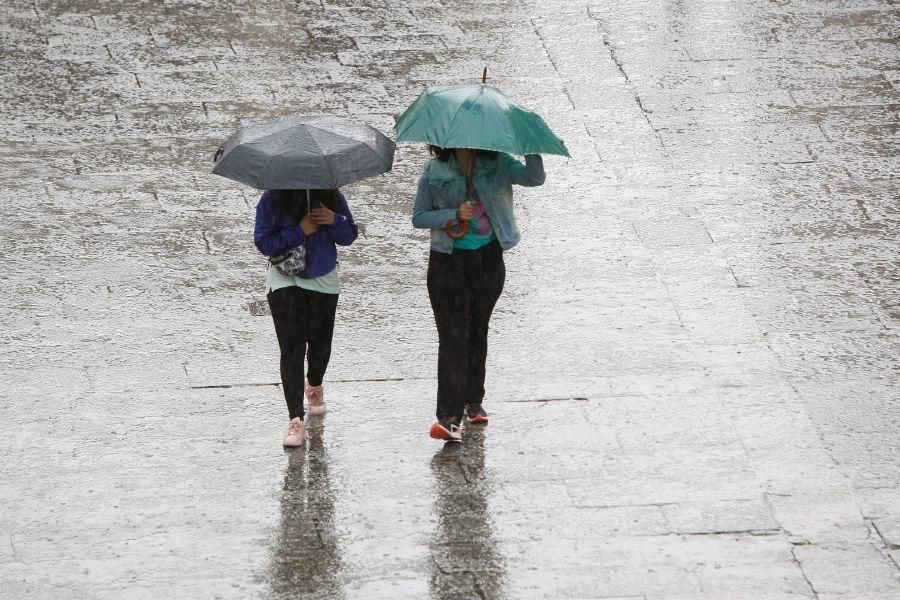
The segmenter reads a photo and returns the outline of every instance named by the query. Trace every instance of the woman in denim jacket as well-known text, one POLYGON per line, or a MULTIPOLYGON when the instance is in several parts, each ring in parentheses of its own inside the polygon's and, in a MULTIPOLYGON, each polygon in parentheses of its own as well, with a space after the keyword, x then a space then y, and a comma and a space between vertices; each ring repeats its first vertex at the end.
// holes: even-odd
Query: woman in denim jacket
POLYGON ((502 291, 505 279, 503 251, 514 246, 521 237, 515 221, 512 199, 512 185, 537 186, 544 182, 545 176, 540 155, 527 155, 523 164, 507 154, 481 150, 439 148, 431 145, 432 160, 427 163, 419 180, 412 221, 415 228, 431 229, 431 247, 427 276, 427 286, 439 336, 437 410, 437 421, 431 428, 430 437, 443 440, 461 440, 461 420, 465 412, 471 424, 487 424, 488 418, 483 404, 488 327, 493 308, 502 291), (468 230, 459 238, 452 237, 448 231, 468 221, 468 230))

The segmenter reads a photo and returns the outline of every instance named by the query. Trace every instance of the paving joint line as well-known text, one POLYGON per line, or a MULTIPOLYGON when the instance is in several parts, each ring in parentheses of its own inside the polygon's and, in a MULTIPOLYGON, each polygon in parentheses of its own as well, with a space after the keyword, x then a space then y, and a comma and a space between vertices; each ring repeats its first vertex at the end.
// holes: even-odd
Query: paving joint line
MULTIPOLYGON (((536 35, 540 41, 543 51, 554 70, 558 79, 562 82, 565 95, 573 111, 577 113, 578 109, 569 89, 566 79, 560 71, 556 61, 550 52, 547 46, 545 38, 540 31, 540 27, 533 16, 530 20, 530 22, 536 35)), ((591 141, 591 145, 599 161, 602 163, 603 159, 597 146, 596 141, 586 124, 582 120, 582 125, 586 134, 591 141)))
POLYGON ((625 70, 624 65, 617 56, 615 47, 612 43, 606 31, 603 30, 599 21, 596 21, 596 26, 600 33, 602 43, 606 47, 611 59, 623 77, 630 88, 635 101, 644 119, 653 132, 663 152, 664 156, 668 157, 668 150, 660 133, 654 126, 649 117, 652 112, 644 106, 636 87, 625 70))
POLYGON ((588 401, 589 397, 577 396, 573 396, 571 397, 543 398, 516 400, 507 400, 506 403, 546 403, 555 402, 578 401, 588 401))
POLYGON ((541 34, 539 25, 538 25, 533 17, 530 20, 534 31, 541 43, 542 49, 557 76, 564 84, 564 91, 571 107, 572 107, 573 111, 577 111, 576 105, 567 86, 565 84, 565 79, 560 71, 556 61, 550 53, 543 35, 541 34))
POLYGON ((799 569, 802 576, 806 582, 814 598, 818 599, 819 595, 808 576, 802 564, 802 563, 796 555, 794 546, 791 549, 791 560, 796 564, 799 569))
POLYGON ((900 565, 891 552, 891 550, 900 550, 900 544, 894 543, 887 540, 878 525, 875 519, 866 517, 865 520, 869 522, 881 541, 883 548, 879 548, 879 552, 900 572, 900 565))
POLYGON ((702 531, 696 532, 677 531, 676 529, 665 535, 690 536, 716 536, 739 535, 747 535, 757 537, 766 537, 786 533, 782 528, 764 528, 762 529, 730 530, 702 531))
MULTIPOLYGON (((188 389, 224 389, 254 387, 277 387, 281 386, 281 382, 256 382, 252 383, 209 384, 199 385, 190 384, 188 389)), ((409 377, 405 378, 379 378, 357 379, 339 379, 329 380, 329 383, 335 384, 340 383, 374 383, 389 382, 412 381, 421 381, 433 379, 429 377, 409 377)), ((185 367, 186 376, 188 374, 185 367)))
MULTIPOLYGON (((596 505, 573 504, 574 508, 585 509, 605 509, 628 508, 640 508, 653 507, 662 508, 668 506, 678 506, 688 504, 704 504, 707 502, 691 501, 672 501, 668 502, 642 503, 618 504, 596 505)), ((755 498, 723 498, 715 501, 718 502, 752 502, 755 498)), ((568 478, 575 479, 581 480, 594 478, 592 476, 579 478, 568 478)), ((778 527, 783 530, 783 527, 778 527)))
POLYGON ((212 249, 209 241, 204 230, 201 229, 201 237, 205 245, 207 255, 208 254, 212 254, 212 249))

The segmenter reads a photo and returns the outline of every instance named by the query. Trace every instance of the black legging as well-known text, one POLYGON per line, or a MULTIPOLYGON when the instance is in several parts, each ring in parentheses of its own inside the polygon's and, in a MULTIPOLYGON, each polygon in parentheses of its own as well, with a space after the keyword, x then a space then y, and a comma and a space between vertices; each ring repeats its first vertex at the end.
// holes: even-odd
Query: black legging
POLYGON ((484 395, 485 367, 487 352, 488 327, 494 306, 502 291, 505 280, 505 267, 500 244, 496 240, 478 250, 454 250, 452 255, 431 251, 427 276, 427 286, 439 336, 438 368, 437 417, 450 416, 461 416, 466 405, 482 403, 484 395))
POLYGON ((338 295, 311 291, 295 286, 290 286, 270 292, 267 296, 280 349, 280 370, 283 390, 291 419, 304 416, 303 400, 304 396, 304 359, 308 349, 308 370, 307 378, 312 386, 321 385, 330 357, 338 295))

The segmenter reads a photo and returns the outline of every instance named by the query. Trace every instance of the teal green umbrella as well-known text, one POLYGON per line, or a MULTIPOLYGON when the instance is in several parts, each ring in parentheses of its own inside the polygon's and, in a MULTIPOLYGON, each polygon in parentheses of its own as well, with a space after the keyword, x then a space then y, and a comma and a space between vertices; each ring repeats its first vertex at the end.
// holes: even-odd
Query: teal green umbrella
POLYGON ((551 130, 539 115, 515 103, 497 89, 480 83, 447 86, 428 87, 400 117, 395 126, 398 141, 419 141, 445 148, 468 148, 500 151, 512 154, 550 154, 570 156, 565 144, 551 130))

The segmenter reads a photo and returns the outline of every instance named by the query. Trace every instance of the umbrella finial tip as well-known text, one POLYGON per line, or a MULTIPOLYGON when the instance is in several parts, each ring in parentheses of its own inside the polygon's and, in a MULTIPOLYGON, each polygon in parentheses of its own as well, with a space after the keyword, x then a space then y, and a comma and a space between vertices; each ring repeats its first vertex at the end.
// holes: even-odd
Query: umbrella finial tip
POLYGON ((483 70, 482 80, 482 84, 484 84, 486 83, 488 67, 486 65, 483 70))

